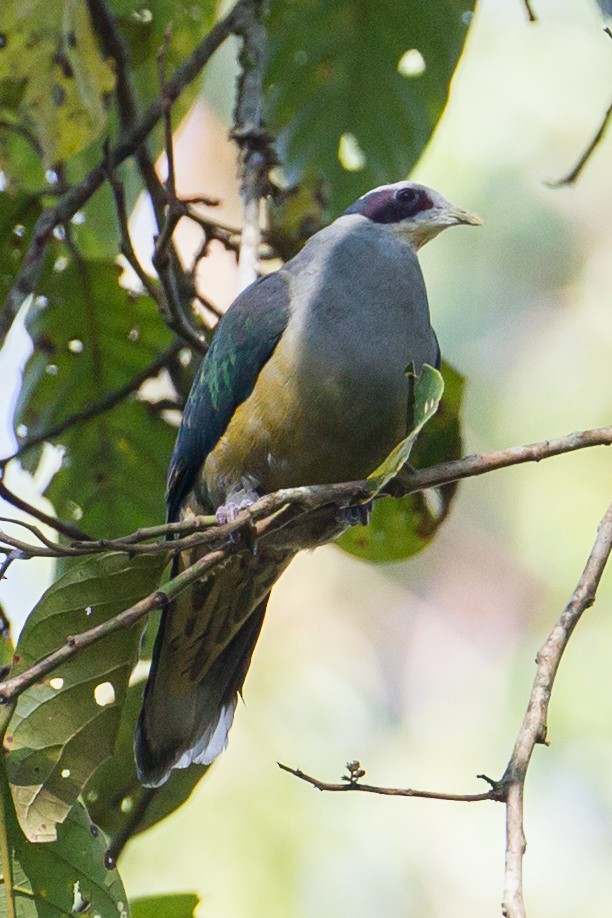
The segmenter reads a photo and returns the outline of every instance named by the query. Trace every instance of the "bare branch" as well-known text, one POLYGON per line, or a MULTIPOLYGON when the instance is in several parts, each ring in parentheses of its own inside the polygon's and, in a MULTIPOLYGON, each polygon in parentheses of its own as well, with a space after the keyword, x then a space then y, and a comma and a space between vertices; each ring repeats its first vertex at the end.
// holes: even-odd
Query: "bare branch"
POLYGON ((537 17, 534 11, 530 0, 523 0, 524 7, 530 22, 537 22, 537 17))
MULTIPOLYGON (((44 545, 41 549, 0 532, 0 553, 16 549, 22 552, 20 558, 39 557, 67 557, 100 553, 108 551, 123 551, 131 555, 139 553, 151 554, 170 550, 175 553, 198 547, 218 545, 230 535, 235 536, 256 521, 263 520, 270 524, 281 509, 292 510, 282 517, 283 525, 300 515, 328 505, 339 509, 372 500, 371 481, 357 481, 336 484, 296 487, 265 495, 239 514, 234 521, 223 526, 215 526, 216 518, 211 515, 138 530, 134 533, 114 539, 93 540, 86 536, 70 536, 73 540, 69 545, 54 543, 40 537, 33 526, 29 528, 44 545), (168 535, 176 536, 170 544, 166 541, 168 535)), ((560 438, 468 457, 417 471, 404 471, 374 498, 386 496, 403 496, 514 465, 541 460, 573 451, 600 445, 612 445, 612 427, 579 432, 560 438)), ((42 519, 64 534, 69 527, 49 517, 42 519)), ((35 518, 41 519, 41 512, 29 507, 35 518)))
POLYGON ((551 187, 561 187, 575 183, 604 137, 609 123, 612 116, 612 102, 607 110, 595 135, 581 156, 576 164, 567 175, 556 181, 547 183, 551 187))
MULTIPOLYGON (((32 685, 85 648, 94 644, 111 634, 131 627, 151 612, 164 608, 192 583, 200 579, 212 568, 221 563, 230 556, 246 549, 242 539, 232 538, 226 540, 222 546, 207 553, 149 595, 105 622, 77 635, 68 636, 62 647, 46 656, 20 674, 0 683, 0 704, 4 704, 15 698, 32 685)), ((248 544, 273 532, 279 518, 279 512, 267 519, 252 525, 252 539, 248 539, 248 544)), ((166 550, 170 558, 172 548, 167 544, 166 550)))
POLYGON ((266 43, 266 32, 261 19, 262 0, 253 0, 242 7, 235 30, 242 39, 242 47, 239 57, 241 71, 238 83, 234 120, 231 136, 238 144, 241 154, 242 184, 242 195, 244 207, 243 223, 238 271, 238 292, 257 279, 257 266, 260 237, 260 214, 261 200, 270 192, 269 171, 276 158, 271 146, 272 138, 262 127, 263 83, 266 43))
POLYGON ((63 535, 70 539, 88 541, 91 537, 81 529, 49 515, 24 500, 12 492, 0 477, 0 498, 7 502, 63 535))
POLYGON ((536 675, 525 716, 517 737, 510 761, 500 783, 505 788, 507 801, 505 881, 502 910, 505 918, 526 918, 523 896, 522 864, 526 846, 523 825, 523 800, 525 779, 532 753, 537 743, 546 743, 548 707, 554 682, 561 659, 573 631, 585 611, 594 603, 597 590, 612 548, 612 503, 599 524, 596 538, 583 572, 572 596, 538 654, 536 675))
POLYGON ((347 762, 348 776, 343 776, 343 783, 331 783, 322 781, 305 773, 299 769, 294 769, 279 762, 279 768, 310 784, 321 791, 334 792, 349 792, 353 791, 369 793, 385 796, 393 796, 412 797, 461 802, 477 802, 500 799, 494 787, 485 792, 478 794, 460 794, 430 791, 423 791, 410 788, 396 788, 376 786, 362 783, 360 779, 365 773, 358 762, 347 762))

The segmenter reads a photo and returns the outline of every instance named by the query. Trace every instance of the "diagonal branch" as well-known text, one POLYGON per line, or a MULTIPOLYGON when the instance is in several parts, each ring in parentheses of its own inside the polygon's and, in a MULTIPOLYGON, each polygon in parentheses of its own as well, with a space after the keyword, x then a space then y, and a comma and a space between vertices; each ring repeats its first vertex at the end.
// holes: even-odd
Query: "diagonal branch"
POLYGON ((612 116, 612 102, 608 108, 595 135, 580 157, 575 166, 565 176, 558 180, 547 184, 554 188, 574 184, 580 176, 583 170, 605 136, 608 125, 612 116))

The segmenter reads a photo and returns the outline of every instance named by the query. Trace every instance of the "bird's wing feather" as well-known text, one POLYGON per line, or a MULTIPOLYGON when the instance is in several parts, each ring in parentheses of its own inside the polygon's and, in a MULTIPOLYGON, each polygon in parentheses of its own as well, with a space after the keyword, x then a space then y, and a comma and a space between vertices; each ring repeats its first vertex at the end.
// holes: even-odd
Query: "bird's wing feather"
POLYGON ((221 321, 212 343, 199 369, 187 402, 169 469, 167 490, 168 520, 174 522, 178 517, 182 503, 192 488, 204 461, 226 429, 236 409, 252 392, 261 369, 270 358, 287 324, 289 311, 289 294, 287 282, 281 271, 260 278, 237 298, 221 321))

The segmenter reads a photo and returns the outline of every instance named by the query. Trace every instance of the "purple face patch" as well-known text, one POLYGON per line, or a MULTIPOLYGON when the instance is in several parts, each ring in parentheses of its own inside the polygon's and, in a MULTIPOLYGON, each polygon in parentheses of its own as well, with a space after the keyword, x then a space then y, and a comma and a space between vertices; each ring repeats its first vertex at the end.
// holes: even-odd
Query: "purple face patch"
POLYGON ((374 222, 381 223, 396 223, 415 217, 418 213, 431 209, 434 205, 425 189, 421 186, 408 184, 398 188, 388 187, 379 189, 371 192, 359 199, 343 213, 348 214, 361 214, 374 222))

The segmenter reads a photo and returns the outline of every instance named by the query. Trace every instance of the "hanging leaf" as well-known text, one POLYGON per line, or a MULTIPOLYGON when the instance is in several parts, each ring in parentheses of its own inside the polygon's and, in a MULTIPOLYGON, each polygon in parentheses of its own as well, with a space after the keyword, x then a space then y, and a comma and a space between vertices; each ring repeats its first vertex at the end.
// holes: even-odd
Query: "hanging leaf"
MULTIPOLYGON (((4 738, 6 765, 17 814, 22 829, 30 841, 55 840, 57 824, 63 822, 97 766, 112 754, 130 674, 135 662, 142 627, 140 623, 130 629, 117 632, 88 647, 20 695, 4 738)), ((167 559, 166 555, 139 555, 130 561, 122 554, 111 553, 89 557, 70 564, 67 571, 48 589, 27 620, 17 645, 12 675, 17 675, 63 644, 69 636, 103 623, 138 601, 156 588, 167 559)))
MULTIPOLYGON (((345 532, 335 543, 342 549, 364 560, 380 563, 404 560, 419 552, 430 543, 446 516, 457 485, 453 483, 438 489, 428 496, 418 492, 399 499, 387 497, 375 501, 367 526, 355 526, 345 532)), ((462 376, 447 364, 443 364, 444 394, 435 413, 428 421, 410 452, 410 463, 416 468, 425 468, 447 460, 458 458, 461 454, 460 418, 464 381, 462 376)), ((400 469, 401 448, 397 447, 389 471, 400 469)), ((401 446, 405 452, 411 441, 410 437, 401 446)), ((432 386, 431 396, 436 396, 432 386)), ((426 395, 423 388, 420 395, 426 395)))

